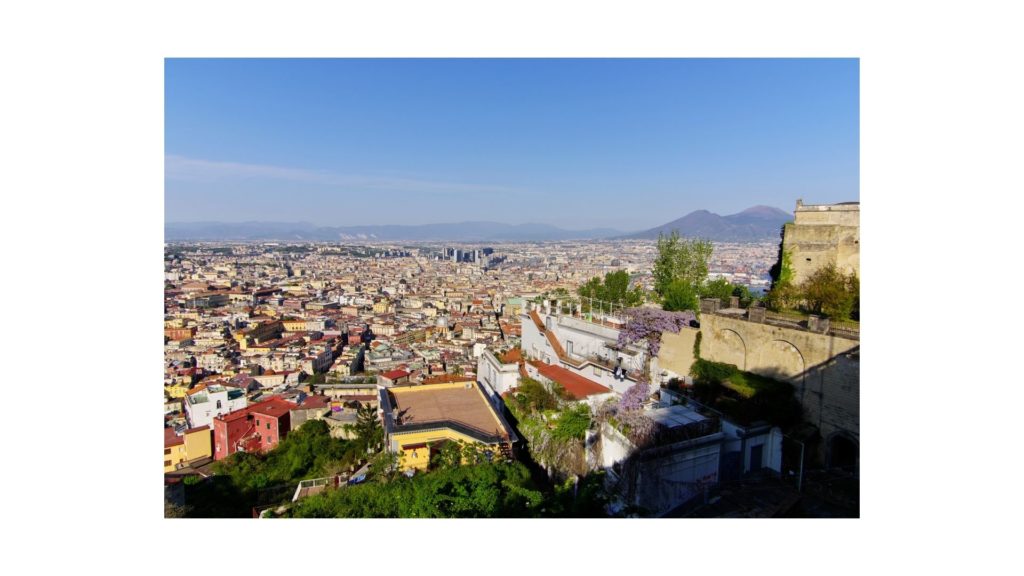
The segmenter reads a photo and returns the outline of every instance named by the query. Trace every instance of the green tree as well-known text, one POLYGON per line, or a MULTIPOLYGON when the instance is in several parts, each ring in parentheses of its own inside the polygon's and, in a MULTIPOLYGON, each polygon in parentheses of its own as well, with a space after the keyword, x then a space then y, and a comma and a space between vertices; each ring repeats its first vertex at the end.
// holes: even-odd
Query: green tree
POLYGON ((652 272, 654 279, 655 293, 664 298, 669 287, 676 278, 676 265, 680 239, 677 231, 674 231, 667 237, 660 233, 657 243, 658 254, 655 260, 652 272))
POLYGON ((371 405, 367 404, 359 407, 357 410, 357 418, 355 424, 346 425, 346 429, 355 434, 355 441, 360 450, 364 453, 370 451, 376 451, 379 447, 383 439, 383 429, 377 414, 377 410, 371 405))
POLYGON ((793 284, 793 278, 792 257, 791 252, 780 249, 780 258, 772 270, 773 284, 765 299, 766 306, 773 310, 781 310, 795 307, 799 298, 798 290, 793 284))
POLYGON ((755 298, 748 287, 744 285, 734 285, 732 295, 739 298, 741 307, 745 308, 749 306, 755 298))
POLYGON ((733 293, 735 287, 724 278, 716 278, 716 279, 705 282, 699 291, 701 298, 716 298, 720 300, 723 305, 727 305, 733 293))
POLYGON ((580 296, 594 299, 609 303, 621 305, 625 307, 632 307, 640 305, 644 299, 643 291, 640 286, 636 286, 632 289, 629 288, 630 276, 625 270, 606 273, 603 280, 598 275, 592 278, 577 290, 580 296))
POLYGON ((590 425, 591 419, 589 406, 585 404, 579 404, 563 410, 560 415, 555 428, 551 433, 552 437, 559 440, 583 440, 590 425))
POLYGON ((438 469, 455 468, 462 464, 464 446, 461 441, 454 441, 448 440, 442 442, 440 446, 431 457, 430 462, 431 469, 438 469))
POLYGON ((516 401, 524 412, 540 411, 556 409, 558 406, 558 397, 537 380, 530 378, 521 378, 515 397, 516 401))
POLYGON ((674 282, 679 281, 686 283, 696 289, 702 285, 707 277, 710 258, 713 251, 713 245, 710 241, 701 239, 681 239, 677 231, 673 231, 669 236, 659 234, 657 245, 658 254, 655 259, 653 270, 653 274, 655 282, 655 291, 663 298, 674 282))
POLYGON ((674 280, 665 291, 662 305, 664 310, 669 311, 683 311, 688 310, 695 311, 699 310, 698 294, 696 289, 693 285, 681 280, 674 280))
POLYGON ((809 311, 837 319, 849 319, 859 296, 859 281, 855 274, 847 275, 838 270, 833 263, 829 263, 809 276, 800 286, 800 293, 809 311))

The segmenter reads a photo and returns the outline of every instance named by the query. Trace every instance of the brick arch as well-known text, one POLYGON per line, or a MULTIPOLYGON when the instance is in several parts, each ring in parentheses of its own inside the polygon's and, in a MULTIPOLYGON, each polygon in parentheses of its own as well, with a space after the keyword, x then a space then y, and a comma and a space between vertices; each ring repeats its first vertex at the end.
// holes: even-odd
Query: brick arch
POLYGON ((719 329, 719 338, 722 342, 723 346, 723 352, 718 361, 735 365, 741 370, 746 370, 747 346, 745 341, 739 332, 727 328, 719 329))
POLYGON ((775 339, 770 341, 761 349, 759 366, 775 366, 779 371, 778 378, 795 382, 802 381, 807 365, 803 354, 797 346, 788 340, 775 339))

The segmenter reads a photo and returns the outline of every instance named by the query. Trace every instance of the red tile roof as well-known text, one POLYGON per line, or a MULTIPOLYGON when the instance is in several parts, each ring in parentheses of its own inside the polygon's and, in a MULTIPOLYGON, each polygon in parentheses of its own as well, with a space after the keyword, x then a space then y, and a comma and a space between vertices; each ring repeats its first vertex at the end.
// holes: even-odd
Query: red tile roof
POLYGON ((173 428, 164 428, 164 444, 165 448, 166 448, 182 444, 184 443, 184 438, 176 435, 173 428))
POLYGON ((542 376, 563 386, 568 393, 578 400, 584 399, 593 395, 609 393, 611 389, 562 367, 550 365, 539 361, 530 361, 530 364, 536 368, 542 376))
POLYGON ((517 363, 523 359, 523 357, 520 349, 514 348, 505 353, 500 357, 501 363, 508 364, 517 363))
POLYGON ((252 414, 258 414, 270 416, 275 418, 287 413, 298 405, 276 397, 254 404, 242 409, 217 417, 217 420, 221 420, 225 422, 232 422, 246 417, 252 414))
POLYGON ((298 407, 298 409, 306 409, 325 408, 329 406, 331 400, 326 396, 316 395, 314 396, 307 396, 298 407))
POLYGON ((404 377, 409 376, 409 372, 402 370, 393 370, 388 372, 383 373, 383 377, 388 379, 393 380, 404 377))

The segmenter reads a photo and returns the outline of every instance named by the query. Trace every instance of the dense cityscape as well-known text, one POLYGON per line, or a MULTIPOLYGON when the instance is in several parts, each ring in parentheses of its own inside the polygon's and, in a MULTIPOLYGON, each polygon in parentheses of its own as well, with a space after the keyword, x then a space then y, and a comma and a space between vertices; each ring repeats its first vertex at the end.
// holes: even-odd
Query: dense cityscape
POLYGON ((170 59, 165 60, 163 264, 163 474, 165 518, 580 518, 859 517, 860 436, 859 65, 857 59, 170 59))
MULTIPOLYGON (((176 242, 165 245, 164 366, 165 473, 169 516, 318 515, 306 499, 368 483, 392 486, 474 463, 527 462, 522 486, 548 502, 543 512, 521 503, 503 508, 375 511, 366 515, 543 516, 634 516, 793 513, 792 492, 803 480, 803 457, 797 462, 782 432, 798 433, 800 418, 785 414, 773 423, 739 411, 729 420, 714 395, 697 394, 704 378, 696 355, 682 361, 675 333, 660 335, 666 349, 646 349, 622 340, 637 310, 670 309, 658 303, 658 263, 668 239, 636 240, 473 244, 401 243, 176 242), (685 439, 691 443, 710 434, 720 436, 714 457, 686 448, 663 480, 680 485, 667 493, 635 485, 624 468, 638 453, 685 439), (311 430, 319 431, 319 454, 287 474, 240 477, 243 466, 272 467, 278 453, 313 440, 311 430), (778 499, 770 505, 750 505, 736 483, 759 472, 755 490, 763 490, 767 472, 778 499), (737 470, 725 469, 730 437, 758 447, 737 470), (720 512, 722 487, 733 490, 734 511, 720 512), (643 386, 635 415, 621 406, 643 386), (630 435, 647 425, 658 442, 630 435), (565 483, 572 481, 574 497, 567 503, 565 483), (587 498, 579 498, 579 482, 587 485, 587 498), (607 292, 585 292, 588 282, 607 292), (609 288, 621 274, 619 294, 609 288), (574 422, 572 433, 558 431, 574 422)), ((700 291, 703 314, 754 314, 743 310, 764 301, 781 247, 777 241, 714 244, 706 259, 700 291)), ((687 320, 674 330, 695 352, 700 346, 696 309, 690 305, 687 320)), ((801 513, 849 514, 857 505, 847 498, 840 506, 805 507, 801 513)), ((329 515, 361 515, 353 508, 333 509, 329 515)))

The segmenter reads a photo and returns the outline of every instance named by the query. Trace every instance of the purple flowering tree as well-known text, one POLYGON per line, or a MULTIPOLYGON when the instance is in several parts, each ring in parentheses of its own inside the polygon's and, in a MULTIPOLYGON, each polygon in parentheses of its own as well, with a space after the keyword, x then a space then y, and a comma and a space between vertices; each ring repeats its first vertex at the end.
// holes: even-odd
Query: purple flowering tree
POLYGON ((693 311, 671 312, 653 308, 631 308, 623 312, 626 322, 619 332, 617 344, 622 347, 635 342, 642 341, 646 343, 649 354, 648 359, 657 356, 660 349, 661 336, 665 332, 677 333, 684 327, 689 326, 691 321, 697 320, 693 311))
POLYGON ((650 395, 648 377, 651 359, 657 355, 660 349, 661 337, 664 332, 678 333, 683 327, 689 326, 696 317, 693 311, 673 312, 652 308, 632 308, 624 311, 626 322, 619 332, 617 344, 621 347, 637 342, 645 342, 648 353, 643 372, 637 383, 626 390, 619 403, 618 410, 619 419, 629 427, 629 435, 634 443, 641 446, 646 444, 652 437, 654 432, 654 423, 642 414, 641 407, 650 395))

